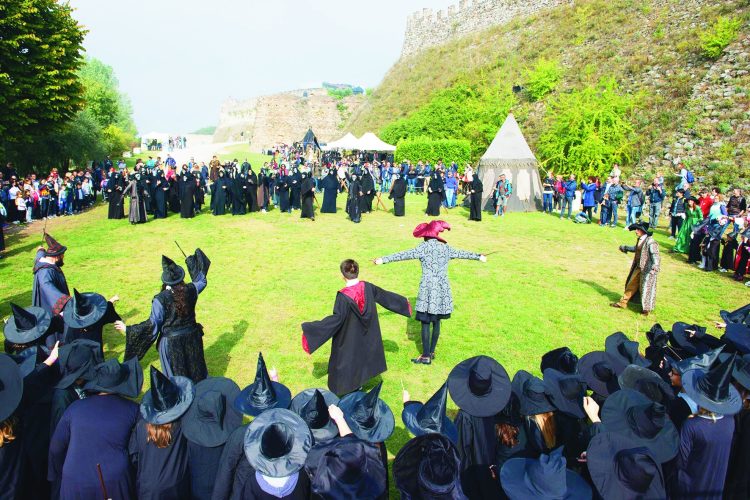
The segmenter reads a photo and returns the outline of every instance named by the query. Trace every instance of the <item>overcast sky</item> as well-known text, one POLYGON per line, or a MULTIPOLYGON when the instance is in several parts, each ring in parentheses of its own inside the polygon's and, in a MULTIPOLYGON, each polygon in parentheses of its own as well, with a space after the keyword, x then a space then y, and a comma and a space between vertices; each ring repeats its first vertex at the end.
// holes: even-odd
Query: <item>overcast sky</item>
POLYGON ((100 59, 114 68, 122 90, 131 97, 136 123, 141 133, 156 131, 172 133, 191 132, 201 127, 217 124, 220 105, 227 97, 244 98, 300 88, 319 87, 323 81, 375 87, 400 54, 407 14, 425 7, 441 9, 459 0, 384 0, 372 1, 338 0, 70 0, 75 16, 89 31, 84 44, 89 55, 100 59))

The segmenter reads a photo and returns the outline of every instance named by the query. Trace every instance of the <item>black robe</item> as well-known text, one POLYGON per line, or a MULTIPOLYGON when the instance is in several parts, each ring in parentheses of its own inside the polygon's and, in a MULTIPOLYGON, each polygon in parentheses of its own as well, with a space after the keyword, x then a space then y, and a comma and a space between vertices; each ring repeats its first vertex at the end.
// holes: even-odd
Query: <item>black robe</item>
POLYGON ((211 185, 211 208, 214 215, 224 215, 226 212, 226 204, 228 185, 227 177, 221 176, 211 185))
POLYGON ((144 184, 144 188, 146 195, 146 212, 150 215, 154 213, 155 205, 155 177, 153 173, 149 172, 141 179, 144 184))
POLYGON ((169 181, 170 188, 168 192, 169 196, 168 200, 169 206, 169 210, 174 213, 181 213, 181 201, 180 184, 175 178, 169 181))
POLYGON ((195 200, 196 181, 192 174, 181 176, 182 190, 180 212, 181 218, 193 218, 195 214, 195 208, 194 204, 195 200))
POLYGON ((244 215, 246 212, 246 203, 245 192, 247 188, 246 184, 246 180, 244 176, 240 174, 236 174, 231 180, 232 196, 232 215, 244 215))
POLYGON ((301 185, 302 181, 301 174, 297 172, 288 177, 288 181, 290 192, 290 204, 293 209, 301 209, 301 185))
POLYGON ((104 326, 108 324, 112 324, 116 321, 121 320, 112 303, 107 301, 107 309, 104 315, 95 323, 90 325, 85 328, 76 328, 65 325, 62 338, 62 344, 67 344, 72 342, 77 339, 84 339, 91 340, 98 343, 102 354, 103 354, 103 343, 102 334, 104 326))
POLYGON ((314 198, 314 189, 315 185, 312 178, 308 177, 302 180, 300 196, 301 194, 301 218, 308 218, 315 219, 313 204, 314 198))
POLYGON ((290 190, 288 181, 288 177, 284 176, 278 178, 276 182, 275 188, 276 188, 279 200, 279 207, 282 212, 291 212, 290 199, 290 190))
POLYGON ((360 209, 362 213, 368 213, 372 211, 372 204, 374 196, 374 188, 375 188, 372 176, 368 172, 361 177, 360 191, 363 193, 360 199, 360 209))
POLYGON ((124 218, 124 204, 123 200, 124 178, 118 173, 113 173, 108 176, 107 187, 106 187, 109 204, 108 215, 108 219, 120 219, 124 218))
POLYGON ((400 178, 393 182, 389 198, 393 200, 394 207, 393 212, 395 216, 405 216, 405 197, 407 190, 406 182, 400 178))
POLYGON ((272 495, 263 491, 258 483, 254 473, 249 475, 243 485, 238 498, 245 500, 306 500, 310 498, 310 492, 311 486, 309 477, 303 468, 298 473, 298 478, 295 488, 287 495, 280 497, 272 495))
POLYGON ((470 213, 469 220, 481 221, 482 213, 482 199, 483 185, 478 176, 474 175, 473 179, 470 185, 470 191, 474 190, 474 194, 470 192, 470 213))
POLYGON ((323 201, 321 209, 321 213, 336 213, 337 209, 336 204, 337 195, 339 191, 340 187, 336 174, 329 174, 324 177, 321 182, 321 187, 323 191, 323 201))
POLYGON ((439 216, 442 201, 443 191, 444 190, 442 181, 438 176, 433 176, 430 180, 428 187, 428 202, 426 212, 427 215, 432 216, 439 216))
POLYGON ((250 171, 247 178, 246 200, 247 206, 247 211, 250 213, 259 211, 258 198, 258 178, 256 174, 251 170, 250 171))
POLYGON ((155 180, 154 213, 154 219, 167 218, 167 200, 169 188, 169 184, 162 175, 158 175, 155 180))
POLYGON ((361 222, 360 198, 359 193, 361 188, 359 182, 355 180, 350 183, 348 196, 347 200, 346 211, 349 216, 351 221, 357 223, 361 222))
POLYGON ((497 438, 495 432, 495 426, 494 417, 474 417, 463 411, 459 410, 454 421, 458 431, 458 441, 457 446, 461 462, 461 468, 465 471, 468 467, 480 465, 490 465, 495 463, 497 448, 497 438))
POLYGON ((129 445, 129 453, 131 462, 136 472, 137 499, 142 500, 179 500, 190 498, 190 483, 188 449, 187 441, 183 434, 179 420, 172 423, 171 433, 172 437, 171 443, 166 448, 157 448, 154 443, 147 443, 146 422, 140 418, 132 433, 129 445))
POLYGON ((332 340, 331 352, 328 367, 328 388, 336 394, 346 394, 357 389, 370 379, 386 371, 386 363, 376 304, 398 314, 409 317, 412 309, 407 298, 385 290, 367 282, 362 282, 364 291, 364 309, 362 313, 357 303, 346 294, 346 289, 337 293, 332 315, 321 320, 302 324, 303 339, 309 353, 313 353, 331 338, 332 340))
POLYGON ((244 437, 249 424, 245 424, 234 430, 225 444, 222 452, 215 478, 215 484, 212 496, 212 500, 226 500, 239 498, 242 487, 250 473, 253 473, 252 469, 247 462, 244 452, 244 437))
POLYGON ((213 447, 207 447, 188 441, 189 468, 190 472, 191 494, 193 500, 210 500, 216 483, 216 478, 219 467, 224 445, 213 447))

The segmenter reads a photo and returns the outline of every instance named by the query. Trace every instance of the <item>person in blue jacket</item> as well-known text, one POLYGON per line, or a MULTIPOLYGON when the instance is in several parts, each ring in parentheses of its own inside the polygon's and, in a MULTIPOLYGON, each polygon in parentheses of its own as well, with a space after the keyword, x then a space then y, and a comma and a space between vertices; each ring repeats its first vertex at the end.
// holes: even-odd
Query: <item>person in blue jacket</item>
POLYGON ((577 187, 577 183, 575 179, 575 175, 571 174, 568 180, 563 183, 565 189, 564 196, 562 202, 560 214, 560 219, 564 218, 562 217, 567 205, 567 212, 568 210, 567 218, 572 220, 572 205, 575 198, 575 192, 577 187))
POLYGON ((596 205, 595 193, 597 189, 597 185, 596 181, 594 177, 588 177, 588 183, 584 182, 581 183, 583 211, 587 214, 589 220, 593 219, 592 218, 592 210, 596 205))

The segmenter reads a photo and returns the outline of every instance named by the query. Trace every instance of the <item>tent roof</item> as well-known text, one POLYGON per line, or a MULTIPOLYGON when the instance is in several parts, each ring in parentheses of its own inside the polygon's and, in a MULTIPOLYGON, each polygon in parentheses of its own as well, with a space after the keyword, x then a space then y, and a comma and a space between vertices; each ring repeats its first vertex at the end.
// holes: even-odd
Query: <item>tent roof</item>
POLYGON ((319 147, 317 139, 314 133, 311 128, 308 128, 308 130, 305 135, 302 141, 303 147, 307 147, 308 145, 312 145, 316 147, 319 147))
POLYGON ((524 160, 531 160, 536 161, 536 157, 531 150, 513 114, 509 114, 505 121, 498 132, 481 159, 483 161, 524 160))
POLYGON ((344 149, 351 150, 357 148, 358 140, 352 133, 348 132, 346 135, 336 140, 329 142, 325 147, 326 150, 339 149, 344 149))
POLYGON ((358 145, 357 149, 361 151, 395 151, 396 147, 385 142, 378 138, 374 133, 368 132, 363 135, 358 141, 358 145))

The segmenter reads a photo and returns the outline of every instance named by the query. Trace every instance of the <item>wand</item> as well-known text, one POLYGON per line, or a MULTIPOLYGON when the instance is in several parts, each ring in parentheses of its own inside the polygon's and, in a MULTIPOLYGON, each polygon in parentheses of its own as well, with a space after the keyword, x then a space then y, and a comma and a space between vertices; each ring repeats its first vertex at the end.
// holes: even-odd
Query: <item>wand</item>
POLYGON ((187 258, 187 256, 180 246, 177 242, 176 239, 174 242, 185 258, 187 258))
POLYGON ((108 496, 103 476, 101 467, 99 463, 96 464, 99 479, 101 488, 102 490, 104 500, 110 500, 109 496, 108 496))

